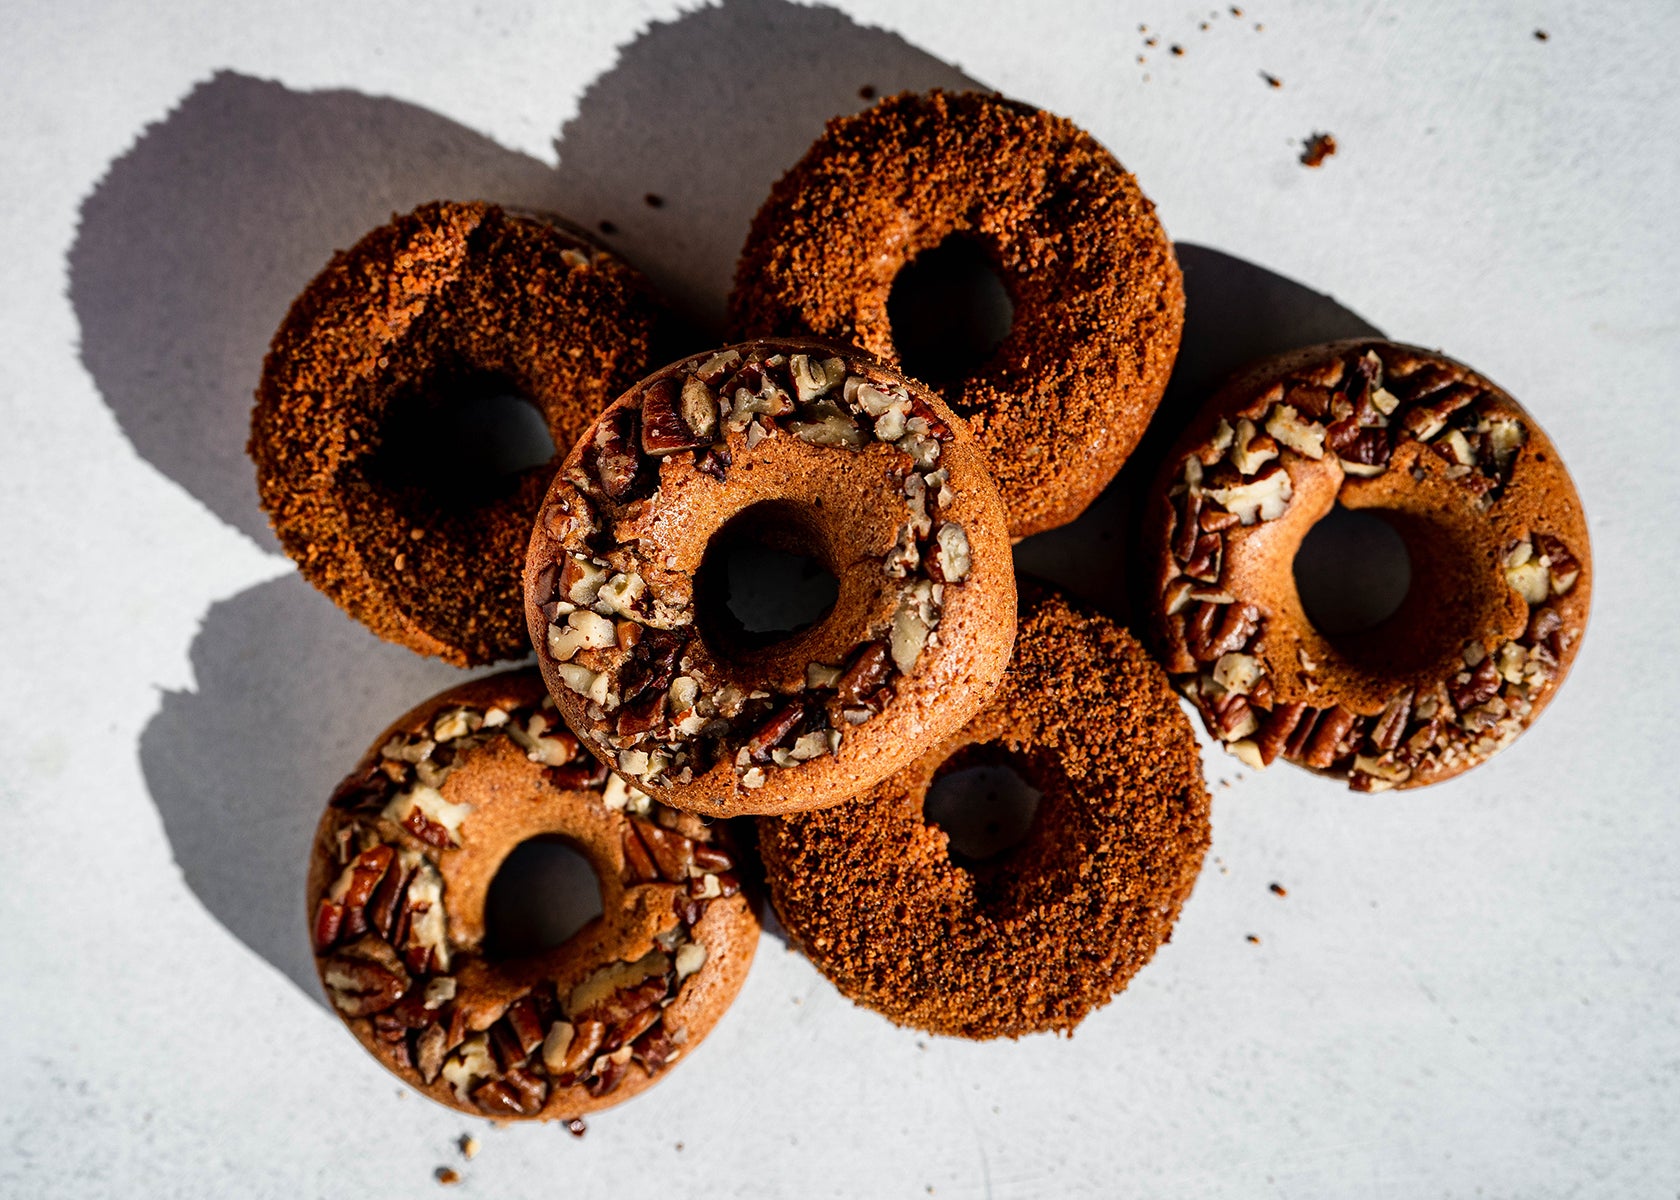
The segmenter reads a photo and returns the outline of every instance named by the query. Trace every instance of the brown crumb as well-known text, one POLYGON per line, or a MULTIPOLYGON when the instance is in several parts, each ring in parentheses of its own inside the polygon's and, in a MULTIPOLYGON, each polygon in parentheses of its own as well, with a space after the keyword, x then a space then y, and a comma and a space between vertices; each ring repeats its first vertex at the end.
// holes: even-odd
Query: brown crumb
POLYGON ((461 1178, 458 1172, 448 1166, 439 1166, 435 1172, 435 1178, 440 1185, 448 1186, 459 1183, 461 1178))
POLYGON ((858 94, 861 99, 866 100, 873 100, 877 94, 877 90, 873 85, 865 84, 859 88, 858 94))
POLYGON ((1274 89, 1279 89, 1284 85, 1281 79, 1267 72, 1261 71, 1261 76, 1268 86, 1274 89))
POLYGON ((1303 142, 1304 148, 1299 160, 1304 165, 1311 168, 1318 168, 1329 157, 1337 152, 1337 143, 1333 135, 1326 132, 1317 132, 1303 142))
POLYGON ((676 1151, 681 1152, 684 1148, 684 1142, 679 1141, 675 1143, 675 1147, 676 1151))
POLYGON ((1171 52, 1174 56, 1182 57, 1185 52, 1182 46, 1174 43, 1170 48, 1171 52))
POLYGON ((463 1157, 469 1160, 473 1159, 479 1151, 480 1144, 477 1138, 470 1134, 463 1134, 458 1140, 458 1146, 463 1157))
POLYGON ((1148 26, 1145 24, 1139 24, 1138 29, 1139 33, 1148 33, 1148 26))
POLYGON ((1277 882, 1273 882, 1269 884, 1269 890, 1274 894, 1280 897, 1286 897, 1289 893, 1284 886, 1277 882))
POLYGON ((598 228, 601 233, 609 236, 617 233, 617 226, 609 220, 602 220, 598 222, 598 228))
POLYGON ((1264 27, 1262 23, 1257 22, 1254 26, 1255 31, 1258 32, 1263 31, 1264 27))
POLYGON ((1210 28, 1209 22, 1204 21, 1199 24, 1199 30, 1205 31, 1210 28))
POLYGON ((1158 44, 1158 38, 1152 36, 1145 38, 1145 45, 1151 47, 1152 47, 1158 44))
POLYGON ((1232 16, 1239 18, 1243 16, 1244 12, 1241 7, 1233 5, 1229 10, 1232 16))
POLYGON ((1143 64, 1147 62, 1147 57, 1141 54, 1137 56, 1137 61, 1139 64, 1143 64))
POLYGON ((1549 40, 1549 33, 1542 29, 1536 29, 1533 35, 1536 41, 1544 42, 1549 40))
POLYGON ((569 1133, 573 1136, 579 1138, 583 1137, 587 1131, 587 1126, 585 1122, 582 1118, 574 1118, 566 1121, 566 1127, 569 1133))
POLYGON ((1246 937, 1246 941, 1251 944, 1260 944, 1260 939, 1257 935, 1249 934, 1246 937))
POLYGON ((647 193, 644 197, 644 201, 647 206, 653 208, 662 208, 665 202, 660 195, 653 193, 647 193))

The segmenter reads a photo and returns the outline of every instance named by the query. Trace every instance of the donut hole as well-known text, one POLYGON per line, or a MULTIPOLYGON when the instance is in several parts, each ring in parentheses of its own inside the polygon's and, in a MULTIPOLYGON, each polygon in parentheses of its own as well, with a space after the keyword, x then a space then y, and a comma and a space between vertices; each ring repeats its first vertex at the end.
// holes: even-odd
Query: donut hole
POLYGON ((1007 340, 1014 320, 1013 300, 983 246, 971 237, 955 234, 911 259, 897 274, 886 302, 893 344, 904 372, 935 386, 959 382, 977 373, 1007 340))
POLYGON ((695 608, 703 635, 730 654, 774 646, 821 622, 833 610, 839 593, 838 579, 828 566, 825 542, 795 505, 779 501, 768 501, 746 508, 713 534, 695 578, 695 608))
POLYGON ((422 386, 409 387, 391 398, 371 469, 378 481, 393 489, 418 491, 447 508, 473 508, 513 493, 522 474, 554 459, 555 446, 539 409, 505 375, 460 369, 430 379, 422 386))
POLYGON ((994 865, 1026 840, 1037 816, 1043 794, 1020 769, 1024 765, 1002 747, 970 744, 949 758, 936 772, 923 804, 923 821, 944 831, 949 839, 949 855, 953 864, 968 870, 994 865))
POLYGON ((1373 510, 1351 510, 1338 505, 1309 530, 1294 558, 1293 571, 1302 606, 1314 628, 1332 642, 1373 629, 1392 617, 1405 601, 1412 582, 1412 564, 1403 537, 1389 520, 1373 510))
POLYGON ((600 881, 591 863, 570 841, 555 835, 539 835, 520 843, 503 861, 485 894, 485 956, 494 961, 506 961, 546 951, 562 944, 603 913, 600 881))

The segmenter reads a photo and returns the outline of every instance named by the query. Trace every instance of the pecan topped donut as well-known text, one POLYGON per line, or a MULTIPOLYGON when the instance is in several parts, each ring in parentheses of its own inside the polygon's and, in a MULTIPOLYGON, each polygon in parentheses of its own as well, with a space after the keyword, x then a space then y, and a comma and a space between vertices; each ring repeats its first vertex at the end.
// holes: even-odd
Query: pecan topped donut
POLYGON ((1014 580, 1001 505, 978 450, 938 398, 862 354, 811 341, 746 343, 678 362, 643 381, 607 410, 572 451, 550 489, 532 537, 525 575, 527 617, 541 668, 565 718, 595 754, 665 804, 711 814, 775 813, 836 804, 911 760, 927 742, 956 729, 989 695, 1005 669, 1014 628, 1014 580), (753 645, 719 619, 703 567, 717 541, 744 533, 818 559, 839 583, 833 608, 816 624, 769 646, 753 645))
POLYGON ((1463 365, 1434 352, 1387 342, 1357 341, 1312 347, 1262 362, 1237 376, 1213 397, 1170 457, 1151 499, 1145 534, 1154 629, 1167 666, 1226 748, 1257 768, 1282 757, 1366 791, 1422 786, 1458 775, 1511 743, 1551 700, 1577 652, 1590 603, 1591 563, 1584 514, 1563 462, 1534 419, 1504 391, 1463 365), (1306 533, 1336 505, 1375 512, 1397 531, 1411 559, 1411 585, 1397 612, 1372 629, 1330 638, 1313 627, 1296 589, 1292 563, 1306 533))
POLYGON ((537 672, 524 670, 478 680, 434 697, 396 722, 337 790, 319 826, 309 877, 313 940, 322 984, 334 1007, 364 1047, 410 1086, 460 1111, 502 1118, 570 1118, 618 1103, 648 1086, 706 1035, 740 988, 755 949, 759 926, 734 873, 734 854, 702 819, 663 808, 608 774, 560 724, 537 672), (510 960, 486 953, 485 894, 504 858, 523 841, 540 836, 560 836, 583 853, 600 878, 604 912, 559 947, 510 960))
POLYGON ((901 268, 953 238, 972 244, 986 259, 1013 302, 1013 323, 1005 340, 973 373, 934 388, 966 422, 987 455, 1008 515, 1010 534, 1018 538, 1070 522, 1104 489, 1136 446, 1163 395, 1179 346, 1185 304, 1180 269, 1153 205, 1111 153, 1072 121, 998 95, 936 92, 890 96, 859 115, 839 117, 775 186, 754 220, 740 257, 730 303, 733 328, 742 336, 813 335, 856 345, 890 365, 900 364, 887 302, 901 268))

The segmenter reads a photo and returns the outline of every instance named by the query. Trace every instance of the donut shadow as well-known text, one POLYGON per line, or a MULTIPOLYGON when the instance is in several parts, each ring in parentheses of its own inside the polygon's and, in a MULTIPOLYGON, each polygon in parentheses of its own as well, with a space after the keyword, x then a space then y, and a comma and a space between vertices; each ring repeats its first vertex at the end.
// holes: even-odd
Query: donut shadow
POLYGON ((279 549, 255 497, 254 470, 244 454, 251 403, 269 341, 293 298, 334 253, 396 214, 433 199, 481 199, 564 214, 646 270, 686 319, 673 332, 670 358, 716 340, 739 246, 772 181, 795 161, 829 118, 867 104, 859 90, 980 86, 960 72, 887 31, 857 24, 837 10, 773 0, 728 0, 646 28, 620 48, 617 62, 589 85, 555 140, 558 169, 415 104, 346 90, 296 91, 275 82, 224 70, 194 86, 166 116, 143 130, 81 203, 79 228, 68 256, 68 294, 78 320, 83 364, 136 452, 222 519, 268 549, 279 549), (708 69, 764 47, 821 47, 821 53, 750 53, 751 70, 708 69))
POLYGON ((344 90, 299 93, 276 83, 223 70, 195 86, 166 117, 144 130, 82 202, 79 227, 68 260, 69 296, 80 324, 82 361, 136 452, 225 521, 269 549, 279 549, 256 499, 254 468, 244 453, 252 402, 268 343, 294 296, 334 253, 392 216, 436 197, 487 197, 537 208, 553 200, 553 169, 419 106, 344 90))
POLYGON ((196 688, 163 693, 161 706, 140 737, 141 768, 186 885, 222 925, 317 1001, 322 1003, 308 943, 304 881, 316 823, 335 785, 391 720, 427 696, 469 677, 457 669, 377 640, 296 575, 286 575, 211 605, 190 652, 196 688))
POLYGON ((1210 247, 1181 242, 1174 246, 1185 278, 1186 318, 1180 351, 1164 397, 1141 442, 1114 480, 1080 517, 1068 525, 1023 540, 1014 550, 1017 569, 1045 580, 1122 622, 1132 624, 1133 533, 1157 470, 1180 434, 1220 383, 1248 362, 1298 347, 1345 338, 1385 336, 1374 325, 1332 297, 1268 269, 1210 247))

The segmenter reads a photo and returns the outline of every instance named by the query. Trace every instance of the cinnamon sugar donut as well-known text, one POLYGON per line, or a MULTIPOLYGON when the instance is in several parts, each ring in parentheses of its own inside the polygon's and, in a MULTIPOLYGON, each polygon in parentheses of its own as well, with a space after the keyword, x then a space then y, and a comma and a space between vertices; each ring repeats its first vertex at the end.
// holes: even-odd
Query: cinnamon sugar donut
POLYGON ((755 950, 759 926, 734 873, 733 852, 703 820, 663 808, 608 775, 561 726, 536 671, 526 669, 479 680, 435 696, 391 725, 334 795, 318 830, 307 883, 317 968, 331 1004, 364 1047, 409 1086, 460 1111, 499 1118, 571 1118, 618 1103, 648 1087, 704 1038, 740 989, 755 950), (552 950, 505 961, 485 956, 485 894, 504 858, 524 841, 542 835, 563 837, 587 858, 600 878, 603 914, 552 950))
POLYGON ((544 464, 520 472, 486 495, 451 496, 448 472, 420 480, 391 444, 389 422, 437 414, 465 388, 522 395, 537 407, 557 447, 567 447, 606 403, 647 367, 657 307, 640 274, 619 259, 543 216, 518 214, 487 204, 437 202, 393 220, 337 255, 294 302, 269 350, 253 416, 249 452, 256 463, 260 497, 281 543, 308 580, 384 639, 463 666, 520 657, 527 651, 518 600, 521 551, 553 467, 544 464))
POLYGON ((1167 668, 1201 711, 1210 731, 1252 767, 1268 765, 1279 756, 1367 791, 1438 783, 1479 764, 1520 736, 1552 698, 1575 657, 1588 615, 1592 574, 1587 528, 1578 495, 1556 450, 1531 415, 1492 382, 1439 353, 1389 342, 1354 341, 1311 347, 1262 362, 1238 375, 1213 397, 1170 456, 1150 502, 1144 537, 1154 628, 1167 668), (1398 532, 1410 556, 1412 583, 1398 611, 1373 629, 1330 639, 1313 627, 1296 590, 1292 561, 1307 531, 1337 504, 1378 514, 1398 532))
POLYGON ((809 340, 750 343, 680 361, 648 377, 611 406, 578 443, 555 478, 532 536, 525 577, 527 616, 542 672, 567 721, 593 752, 664 804, 713 815, 798 811, 838 803, 908 763, 923 747, 957 729, 988 697, 1006 667, 1014 626, 1014 577, 1001 504, 977 446, 937 397, 863 355, 809 340), (817 624, 769 646, 754 645, 711 616, 718 606, 699 577, 713 543, 744 531, 820 560, 839 583, 835 605, 817 624))
POLYGON ((890 96, 859 115, 838 118, 774 189, 755 218, 739 261, 730 306, 737 336, 809 334, 859 346, 887 364, 899 363, 886 303, 899 270, 955 234, 981 249, 1014 303, 1013 329, 989 360, 968 378, 935 389, 968 424, 988 457, 1007 511, 1015 539, 1069 522, 1105 487, 1137 444, 1162 396, 1178 349, 1184 302, 1180 270, 1153 206, 1113 156, 1073 122, 997 95, 936 92, 890 96))
POLYGON ((962 730, 856 801, 829 810, 756 822, 766 877, 777 914, 797 944, 846 996, 902 1024, 942 1034, 981 1039, 1071 1028, 1123 988, 1169 936, 1210 843, 1209 806, 1194 735, 1164 673, 1125 629, 1038 586, 1023 582, 1014 659, 997 695, 962 730), (923 819, 924 800, 939 774, 970 762, 977 755, 1010 763, 1043 794, 1025 842, 969 870, 952 863, 946 834, 923 819))

